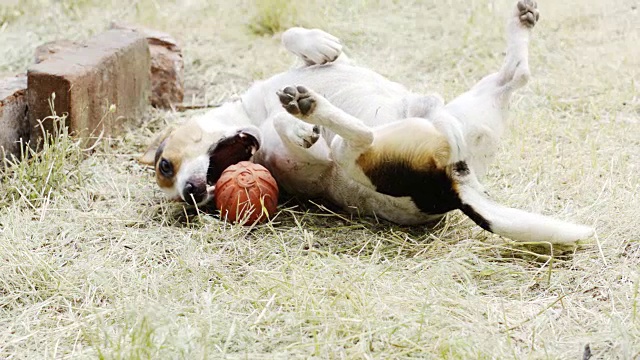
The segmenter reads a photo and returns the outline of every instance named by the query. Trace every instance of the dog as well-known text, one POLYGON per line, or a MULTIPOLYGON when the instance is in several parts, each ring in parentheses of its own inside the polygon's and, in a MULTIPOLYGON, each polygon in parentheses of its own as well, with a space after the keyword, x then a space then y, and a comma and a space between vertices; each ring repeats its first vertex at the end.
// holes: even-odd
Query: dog
POLYGON ((504 131, 510 96, 529 81, 528 46, 531 33, 539 18, 536 2, 529 0, 517 1, 507 24, 507 51, 503 65, 498 71, 483 78, 469 90, 446 104, 440 96, 415 94, 369 69, 357 66, 344 54, 339 39, 319 29, 291 28, 282 34, 282 44, 302 61, 303 65, 254 84, 236 101, 228 102, 175 128, 169 128, 158 135, 139 161, 154 167, 157 183, 170 197, 195 205, 211 202, 216 181, 227 167, 240 161, 251 160, 268 168, 281 188, 293 195, 324 198, 347 210, 379 217, 396 223, 409 225, 431 223, 450 211, 459 209, 483 229, 517 241, 541 241, 555 243, 571 243, 591 237, 595 231, 590 227, 574 224, 500 205, 490 200, 479 181, 496 152, 499 140, 504 131))

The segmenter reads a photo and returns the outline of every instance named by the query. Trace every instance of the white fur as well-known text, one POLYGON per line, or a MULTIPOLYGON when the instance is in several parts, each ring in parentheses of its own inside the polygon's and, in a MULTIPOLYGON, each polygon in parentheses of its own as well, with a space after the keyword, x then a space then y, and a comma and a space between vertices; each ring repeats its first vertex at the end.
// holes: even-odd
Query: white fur
MULTIPOLYGON (((187 182, 192 181, 195 179, 202 179, 198 181, 206 182, 206 178, 209 161, 209 157, 206 155, 201 155, 193 159, 189 159, 183 162, 180 170, 176 176, 174 189, 184 189, 187 182)), ((207 197, 199 204, 204 204, 211 200, 211 195, 207 193, 207 197)), ((182 192, 178 195, 185 201, 186 201, 182 192)))
MULTIPOLYGON (((323 196, 348 209, 366 214, 372 214, 401 224, 417 224, 433 220, 439 215, 421 213, 409 197, 392 197, 378 193, 356 165, 356 161, 388 124, 406 121, 407 131, 411 131, 411 118, 429 121, 448 141, 451 147, 450 164, 466 159, 472 172, 460 181, 460 198, 494 225, 492 231, 516 240, 529 241, 571 242, 592 236, 592 229, 497 205, 484 197, 476 175, 484 174, 504 130, 510 95, 527 82, 529 75, 527 47, 531 30, 521 19, 517 6, 507 26, 507 55, 501 70, 484 78, 468 91, 444 105, 441 98, 416 94, 368 69, 353 65, 343 53, 338 39, 322 31, 293 28, 283 34, 283 43, 288 50, 299 57, 305 65, 277 75, 255 84, 243 95, 241 100, 211 111, 196 122, 205 132, 212 132, 229 127, 235 129, 252 125, 259 126, 262 139, 261 147, 253 160, 268 167, 280 185, 288 191, 307 196, 323 196), (284 110, 276 92, 289 85, 303 85, 311 90, 311 95, 316 101, 315 109, 307 116, 299 115, 295 117, 284 110), (318 140, 311 125, 320 125, 324 131, 318 140)), ((519 5, 534 6, 530 0, 522 0, 519 5)))

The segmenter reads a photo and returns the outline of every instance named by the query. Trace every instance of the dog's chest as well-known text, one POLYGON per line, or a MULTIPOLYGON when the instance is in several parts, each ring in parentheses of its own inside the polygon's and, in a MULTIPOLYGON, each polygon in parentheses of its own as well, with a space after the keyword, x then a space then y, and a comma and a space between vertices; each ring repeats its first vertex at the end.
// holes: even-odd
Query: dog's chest
POLYGON ((293 195, 298 195, 308 197, 315 197, 323 195, 328 168, 331 166, 328 159, 326 163, 315 161, 308 161, 304 159, 294 159, 282 151, 258 152, 253 160, 268 168, 276 180, 280 188, 293 195))

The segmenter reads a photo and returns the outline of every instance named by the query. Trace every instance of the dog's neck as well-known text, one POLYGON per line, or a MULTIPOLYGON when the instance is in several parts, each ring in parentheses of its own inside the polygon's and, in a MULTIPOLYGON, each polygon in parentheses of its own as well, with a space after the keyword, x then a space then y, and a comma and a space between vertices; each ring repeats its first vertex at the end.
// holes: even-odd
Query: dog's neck
POLYGON ((207 127, 207 123, 211 126, 217 127, 221 125, 231 127, 252 125, 251 120, 246 111, 241 100, 234 100, 236 101, 225 102, 220 106, 209 111, 203 115, 204 122, 200 124, 206 132, 207 127))
POLYGON ((219 107, 211 110, 204 114, 191 120, 203 132, 199 133, 204 137, 217 141, 221 138, 237 135, 239 133, 244 133, 253 137, 259 144, 262 139, 259 128, 253 124, 243 105, 242 101, 238 100, 225 103, 219 107))

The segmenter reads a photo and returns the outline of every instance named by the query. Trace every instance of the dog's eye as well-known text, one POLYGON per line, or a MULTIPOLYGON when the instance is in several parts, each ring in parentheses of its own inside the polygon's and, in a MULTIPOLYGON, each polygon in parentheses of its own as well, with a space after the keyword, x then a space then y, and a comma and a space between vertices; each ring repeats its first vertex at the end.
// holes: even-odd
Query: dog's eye
POLYGON ((160 161, 159 165, 159 169, 162 175, 166 177, 170 177, 173 176, 173 168, 170 162, 164 158, 160 161))

